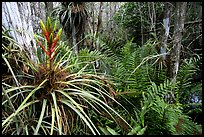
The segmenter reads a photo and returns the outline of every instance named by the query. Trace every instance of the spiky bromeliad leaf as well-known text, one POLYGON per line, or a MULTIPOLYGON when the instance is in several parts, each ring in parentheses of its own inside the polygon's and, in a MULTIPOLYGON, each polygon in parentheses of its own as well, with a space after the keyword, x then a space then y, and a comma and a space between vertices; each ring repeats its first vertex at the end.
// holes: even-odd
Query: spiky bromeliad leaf
POLYGON ((13 113, 4 120, 2 124, 2 127, 4 127, 7 122, 7 125, 9 125, 12 121, 13 118, 25 108, 33 104, 34 103, 39 102, 39 100, 35 100, 28 103, 26 103, 29 99, 37 90, 41 88, 41 87, 47 80, 46 78, 42 83, 28 94, 28 95, 20 105, 16 111, 16 112, 13 113))
POLYGON ((47 100, 45 98, 43 101, 42 109, 38 123, 36 129, 34 133, 34 135, 37 135, 42 122, 43 117, 45 112, 47 100))

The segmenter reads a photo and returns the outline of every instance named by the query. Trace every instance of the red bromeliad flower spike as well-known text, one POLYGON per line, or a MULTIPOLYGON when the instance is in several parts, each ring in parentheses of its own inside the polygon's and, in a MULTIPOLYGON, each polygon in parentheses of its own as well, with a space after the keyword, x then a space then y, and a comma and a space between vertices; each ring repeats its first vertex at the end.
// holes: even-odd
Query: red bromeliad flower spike
POLYGON ((55 55, 52 55, 52 52, 53 54, 56 48, 57 43, 60 37, 62 32, 62 27, 59 31, 56 36, 55 35, 54 33, 56 30, 56 23, 55 23, 53 31, 52 32, 52 27, 51 22, 49 16, 47 20, 46 27, 44 24, 42 21, 43 20, 40 20, 40 24, 42 31, 42 32, 46 39, 48 45, 47 47, 47 51, 45 48, 35 35, 34 36, 34 37, 36 40, 38 44, 46 54, 49 58, 51 62, 50 63, 51 65, 52 60, 55 55), (55 37, 54 39, 54 35, 55 37))

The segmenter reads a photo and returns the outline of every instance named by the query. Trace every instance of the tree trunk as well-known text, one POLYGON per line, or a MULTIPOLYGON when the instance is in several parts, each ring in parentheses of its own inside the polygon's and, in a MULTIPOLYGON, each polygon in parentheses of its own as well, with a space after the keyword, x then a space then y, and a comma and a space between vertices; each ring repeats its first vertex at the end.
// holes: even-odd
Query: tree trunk
POLYGON ((108 23, 109 19, 109 14, 108 10, 109 12, 108 5, 109 7, 109 2, 106 2, 106 20, 105 18, 106 22, 106 31, 108 31, 109 21, 108 23))
MULTIPOLYGON (((176 2, 175 12, 174 27, 173 42, 173 46, 171 51, 170 52, 170 78, 171 78, 173 83, 175 84, 176 82, 177 73, 179 68, 180 52, 181 47, 182 33, 184 29, 184 23, 186 10, 187 2, 176 2)), ((173 90, 169 99, 170 103, 172 103, 172 101, 175 101, 174 92, 173 90)))
POLYGON ((95 3, 93 3, 92 6, 92 17, 93 31, 93 36, 95 32, 95 3))
POLYGON ((173 36, 174 40, 173 41, 173 45, 170 56, 171 56, 171 66, 172 64, 171 68, 172 72, 171 70, 171 77, 173 80, 175 84, 176 82, 176 78, 179 66, 180 55, 181 43, 182 37, 182 33, 184 29, 184 23, 186 10, 187 2, 178 2, 176 3, 175 18, 174 32, 173 36))
POLYGON ((78 54, 78 47, 76 33, 76 29, 74 25, 72 27, 72 39, 74 52, 77 56, 78 54))
MULTIPOLYGON (((99 10, 98 17, 98 21, 97 25, 96 34, 98 37, 98 34, 100 30, 102 23, 102 8, 103 2, 100 2, 99 10)), ((99 60, 96 60, 95 64, 95 68, 98 69, 100 67, 100 63, 99 60)), ((96 43, 96 50, 100 51, 99 50, 99 41, 97 37, 96 43)))
POLYGON ((43 18, 42 17, 42 7, 40 7, 40 3, 28 2, 3 2, 2 5, 2 25, 5 26, 6 30, 7 29, 13 30, 9 32, 9 33, 20 46, 29 52, 30 57, 32 61, 36 62, 37 61, 35 52, 36 50, 36 43, 33 37, 34 35, 34 33, 38 32, 38 28, 35 26, 39 26, 39 19, 43 18))
POLYGON ((156 3, 152 2, 152 6, 153 10, 152 8, 153 12, 152 15, 153 13, 153 30, 156 35, 156 17, 155 4, 156 3))
POLYGON ((46 14, 46 19, 49 15, 50 18, 51 14, 51 13, 53 9, 53 2, 45 2, 46 14))
POLYGON ((164 31, 161 42, 160 50, 160 54, 162 54, 162 59, 165 63, 166 57, 167 42, 168 38, 170 29, 170 17, 172 9, 172 6, 167 2, 165 2, 165 8, 163 22, 164 31))
POLYGON ((98 21, 97 26, 96 33, 98 33, 101 27, 102 23, 102 8, 103 2, 100 2, 99 11, 98 17, 98 21))
POLYGON ((143 20, 142 16, 143 12, 142 14, 142 8, 141 10, 142 5, 138 3, 140 8, 139 9, 140 14, 141 26, 141 45, 142 47, 144 43, 143 30, 143 20))

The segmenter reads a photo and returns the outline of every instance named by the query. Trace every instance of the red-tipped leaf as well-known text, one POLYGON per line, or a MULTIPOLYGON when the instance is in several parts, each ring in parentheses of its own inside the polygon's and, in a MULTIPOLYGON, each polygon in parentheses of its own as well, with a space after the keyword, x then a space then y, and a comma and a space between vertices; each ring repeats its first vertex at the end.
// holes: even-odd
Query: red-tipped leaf
POLYGON ((40 25, 43 33, 46 38, 47 41, 49 37, 49 36, 46 28, 43 22, 42 21, 41 19, 40 21, 40 25))
POLYGON ((39 41, 38 44, 47 55, 49 56, 49 53, 39 41))
POLYGON ((54 43, 52 44, 51 53, 53 53, 55 49, 57 43, 54 43))

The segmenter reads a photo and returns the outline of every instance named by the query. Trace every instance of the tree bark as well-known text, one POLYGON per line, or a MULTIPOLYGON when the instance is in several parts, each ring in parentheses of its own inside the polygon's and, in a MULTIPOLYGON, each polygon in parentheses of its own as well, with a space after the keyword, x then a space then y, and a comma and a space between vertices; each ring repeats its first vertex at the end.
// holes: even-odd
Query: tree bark
POLYGON ((45 2, 46 14, 46 18, 49 16, 51 16, 51 13, 53 9, 53 2, 45 2))
MULTIPOLYGON (((185 16, 186 12, 187 2, 176 2, 175 16, 174 23, 174 27, 173 42, 173 46, 170 52, 170 77, 172 80, 173 84, 177 83, 176 82, 176 79, 179 68, 180 53, 181 47, 182 33, 184 29, 184 24, 185 16)), ((169 99, 169 102, 172 103, 172 101, 175 101, 174 92, 173 90, 169 99)))
MULTIPOLYGON (((96 36, 99 32, 102 24, 102 8, 103 2, 100 2, 99 11, 98 16, 98 20, 96 32, 96 36)), ((95 68, 98 69, 100 65, 100 61, 99 63, 98 59, 95 63, 95 68)), ((97 38, 96 43, 96 50, 99 50, 99 42, 97 38)))
POLYGON ((100 2, 99 11, 98 17, 98 21, 97 26, 96 33, 98 33, 101 27, 102 23, 102 8, 103 2, 100 2))
POLYGON ((156 35, 156 17, 155 4, 156 3, 152 2, 153 14, 152 12, 153 16, 152 14, 153 18, 153 30, 156 35))
MULTIPOLYGON (((193 21, 190 21, 185 23, 184 26, 186 26, 186 27, 190 25, 201 24, 202 24, 202 20, 197 20, 193 21)), ((143 32, 144 35, 150 35, 148 34, 155 31, 152 31, 154 30, 150 31, 143 32)), ((155 30, 156 32, 161 31, 162 28, 159 28, 155 30)), ((174 27, 174 25, 170 25, 170 29, 174 27)))
POLYGON ((95 3, 93 3, 92 8, 92 18, 93 30, 93 35, 95 32, 95 10, 94 6, 95 8, 95 3))
POLYGON ((165 63, 166 57, 167 42, 168 38, 170 29, 170 17, 172 9, 172 7, 169 3, 165 2, 165 8, 163 22, 164 31, 161 42, 160 50, 160 54, 162 54, 162 59, 165 63))
MULTIPOLYGON (((110 15, 108 11, 109 11, 108 6, 109 6, 109 2, 106 2, 106 33, 109 29, 108 30, 109 22, 109 17, 110 15)), ((108 34, 108 33, 107 32, 107 34, 108 34)))
POLYGON ((72 39, 74 52, 77 56, 78 54, 78 47, 76 33, 76 29, 74 25, 72 27, 72 39))
POLYGON ((173 78, 174 83, 176 82, 176 78, 179 66, 180 55, 181 43, 182 37, 182 33, 184 29, 184 23, 186 11, 187 2, 178 2, 176 3, 175 18, 174 32, 173 36, 174 40, 173 41, 173 46, 171 52, 171 68, 172 66, 171 70, 172 70, 171 78, 173 78))
POLYGON ((40 7, 40 3, 22 2, 3 2, 2 5, 2 25, 5 26, 6 29, 10 29, 11 30, 9 33, 19 45, 23 48, 28 51, 29 55, 31 60, 35 62, 37 61, 37 58, 35 53, 36 49, 36 43, 33 36, 34 36, 34 33, 38 32, 38 28, 36 27, 37 26, 39 26, 39 19, 42 19, 41 13, 43 9, 40 7), (35 27, 34 23, 35 24, 37 25, 35 27))

